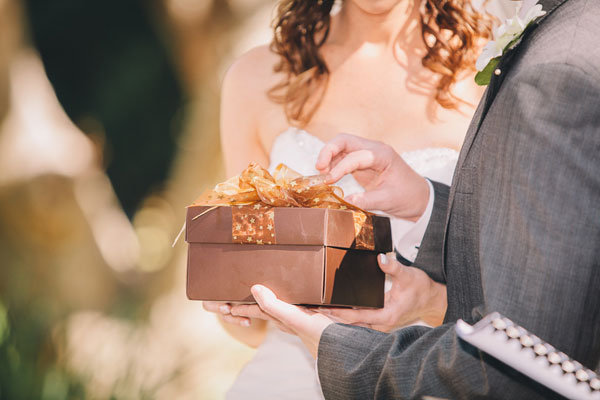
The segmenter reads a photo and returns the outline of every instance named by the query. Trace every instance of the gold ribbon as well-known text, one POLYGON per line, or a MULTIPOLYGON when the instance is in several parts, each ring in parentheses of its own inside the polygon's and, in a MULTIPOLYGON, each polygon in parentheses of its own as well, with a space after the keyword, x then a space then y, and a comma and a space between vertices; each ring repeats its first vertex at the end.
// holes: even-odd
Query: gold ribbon
POLYGON ((195 201, 193 205, 216 206, 251 205, 261 203, 266 206, 283 207, 326 208, 355 210, 369 215, 371 214, 345 201, 343 190, 338 187, 325 184, 325 177, 321 175, 309 176, 305 177, 294 171, 282 163, 276 168, 273 175, 256 163, 251 163, 241 174, 215 186, 215 188, 206 191, 195 201))
POLYGON ((345 201, 343 190, 339 187, 326 184, 324 176, 320 175, 304 177, 282 163, 276 168, 273 175, 256 163, 251 163, 242 173, 204 192, 193 204, 203 206, 232 206, 232 238, 235 243, 276 244, 276 238, 272 207, 328 208, 352 211, 354 216, 356 243, 356 248, 374 249, 373 228, 370 213, 345 201))

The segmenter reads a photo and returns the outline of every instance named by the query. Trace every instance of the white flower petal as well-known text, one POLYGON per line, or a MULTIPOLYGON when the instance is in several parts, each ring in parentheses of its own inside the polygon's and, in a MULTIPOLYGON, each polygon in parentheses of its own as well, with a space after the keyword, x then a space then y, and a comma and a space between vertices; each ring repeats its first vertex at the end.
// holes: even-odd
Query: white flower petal
POLYGON ((517 14, 518 7, 520 6, 519 2, 512 0, 496 0, 492 1, 485 1, 485 10, 490 14, 498 19, 498 21, 503 21, 507 18, 513 15, 517 14))
POLYGON ((525 17, 531 8, 538 4, 538 0, 523 0, 523 1, 517 15, 519 15, 517 16, 523 20, 527 19, 525 17))
POLYGON ((521 31, 517 31, 516 33, 508 32, 506 33, 502 36, 497 39, 496 44, 496 45, 501 53, 503 49, 505 49, 507 45, 519 35, 521 31))
POLYGON ((538 4, 533 7, 525 14, 524 21, 526 25, 530 23, 532 21, 546 14, 546 13, 547 12, 543 11, 542 6, 538 4))
POLYGON ((491 58, 489 57, 484 57, 483 54, 477 59, 476 63, 476 67, 477 71, 484 71, 482 70, 488 65, 491 60, 491 58))
POLYGON ((542 9, 542 5, 538 4, 538 0, 523 0, 515 16, 506 20, 505 22, 493 30, 493 40, 486 44, 476 62, 476 67, 478 71, 482 71, 489 63, 492 59, 501 56, 506 48, 511 42, 515 41, 513 48, 516 43, 515 39, 519 38, 527 26, 536 19, 546 14, 542 9))
POLYGON ((497 57, 502 54, 502 48, 498 46, 495 41, 491 41, 486 44, 476 62, 476 69, 481 72, 488 64, 492 59, 497 57))

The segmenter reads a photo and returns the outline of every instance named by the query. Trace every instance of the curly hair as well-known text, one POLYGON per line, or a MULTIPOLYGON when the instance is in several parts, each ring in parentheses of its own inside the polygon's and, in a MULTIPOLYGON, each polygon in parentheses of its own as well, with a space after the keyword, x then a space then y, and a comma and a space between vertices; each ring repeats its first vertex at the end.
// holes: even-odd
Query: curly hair
MULTIPOLYGON (((282 0, 279 4, 274 22, 274 36, 270 46, 271 51, 280 56, 280 60, 274 67, 275 73, 283 73, 285 78, 269 90, 269 97, 274 101, 283 105, 287 117, 290 122, 302 125, 308 123, 316 111, 324 94, 329 75, 329 70, 319 50, 327 38, 331 21, 331 11, 335 0, 282 0)), ((489 20, 472 8, 471 0, 421 0, 420 15, 421 36, 427 52, 422 59, 422 65, 439 76, 434 91, 435 101, 444 108, 455 109, 462 100, 452 93, 452 88, 464 71, 473 70, 477 53, 477 41, 482 38, 489 38, 491 30, 489 20)))

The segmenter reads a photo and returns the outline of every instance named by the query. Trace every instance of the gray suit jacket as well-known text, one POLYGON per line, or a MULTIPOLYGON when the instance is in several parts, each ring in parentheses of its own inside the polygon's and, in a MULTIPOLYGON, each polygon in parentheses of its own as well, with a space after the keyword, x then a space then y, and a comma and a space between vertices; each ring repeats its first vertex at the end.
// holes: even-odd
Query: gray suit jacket
POLYGON ((460 318, 472 323, 491 311, 498 311, 590 368, 598 370, 600 357, 600 0, 541 0, 547 15, 516 49, 505 56, 500 63, 501 75, 494 77, 468 131, 451 188, 436 183, 434 211, 415 264, 436 280, 448 284, 448 307, 444 325, 434 328, 412 326, 387 334, 363 328, 339 324, 330 325, 323 333, 319 343, 318 372, 326 399, 417 398, 427 395, 449 398, 481 398, 530 399, 553 397, 552 393, 461 341, 454 332, 455 321, 460 318))

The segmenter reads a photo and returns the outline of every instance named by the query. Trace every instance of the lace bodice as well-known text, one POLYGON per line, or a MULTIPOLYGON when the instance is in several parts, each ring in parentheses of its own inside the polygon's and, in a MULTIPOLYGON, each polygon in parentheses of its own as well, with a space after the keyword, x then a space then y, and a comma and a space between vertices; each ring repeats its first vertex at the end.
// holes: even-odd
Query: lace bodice
MULTIPOLYGON (((324 146, 324 142, 306 131, 292 127, 280 134, 274 142, 271 150, 269 171, 271 171, 278 165, 282 163, 304 175, 314 175, 319 173, 314 167, 321 150, 324 146)), ((433 180, 448 184, 450 184, 458 156, 455 150, 444 148, 427 148, 403 153, 401 155, 408 165, 420 174, 433 180)), ((344 190, 344 194, 348 195, 363 191, 363 189, 352 176, 347 175, 336 184, 344 190)))
MULTIPOLYGON (((279 135, 274 142, 271 152, 269 169, 272 171, 278 165, 282 163, 304 175, 314 175, 319 173, 315 168, 316 161, 321 150, 324 146, 324 142, 310 133, 297 128, 291 127, 279 135)), ((433 180, 450 185, 456 163, 459 155, 455 150, 444 148, 426 148, 414 151, 406 152, 401 155, 408 165, 421 175, 433 180)), ((395 245, 414 224, 405 220, 391 218, 392 237, 395 245)), ((347 175, 335 184, 342 188, 346 196, 364 191, 362 187, 351 175, 347 175)))

